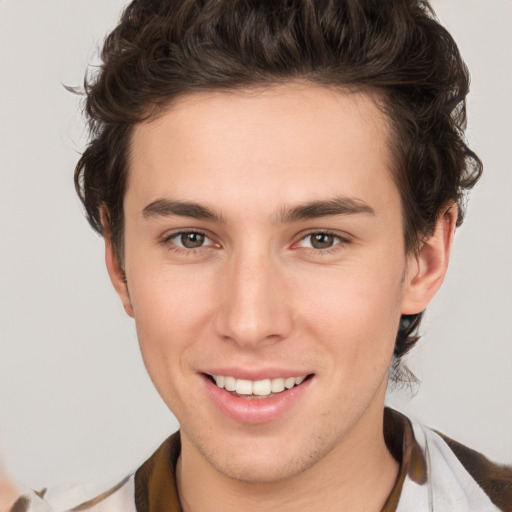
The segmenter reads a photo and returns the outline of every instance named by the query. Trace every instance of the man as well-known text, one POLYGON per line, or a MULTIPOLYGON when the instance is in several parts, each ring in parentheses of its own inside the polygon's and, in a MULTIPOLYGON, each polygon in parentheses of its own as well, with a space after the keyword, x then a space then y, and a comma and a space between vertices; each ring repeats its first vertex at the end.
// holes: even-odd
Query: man
POLYGON ((455 226, 462 222, 464 193, 474 185, 482 170, 478 159, 462 140, 468 77, 451 37, 432 18, 427 5, 408 2, 317 2, 147 2, 133 2, 104 46, 102 70, 88 85, 87 112, 91 120, 91 141, 77 167, 76 184, 93 226, 105 236, 107 269, 127 313, 135 319, 142 353, 152 381, 182 427, 134 474, 112 486, 22 498, 13 510, 50 506, 57 510, 286 510, 510 510, 510 471, 496 467, 480 455, 383 407, 389 369, 400 376, 400 358, 414 345, 421 314, 440 287, 446 271, 455 226))

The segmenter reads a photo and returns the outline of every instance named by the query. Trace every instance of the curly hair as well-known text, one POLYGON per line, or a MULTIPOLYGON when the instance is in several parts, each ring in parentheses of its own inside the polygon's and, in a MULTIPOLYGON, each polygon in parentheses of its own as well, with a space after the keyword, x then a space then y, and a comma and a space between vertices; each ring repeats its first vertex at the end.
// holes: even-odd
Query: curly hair
MULTIPOLYGON (((327 87, 367 89, 378 93, 390 125, 394 162, 393 177, 401 197, 406 251, 416 251, 422 239, 432 233, 439 215, 451 204, 458 204, 458 226, 464 218, 466 192, 477 182, 482 171, 481 161, 465 142, 466 108, 465 99, 469 89, 469 74, 452 37, 438 22, 428 2, 423 0, 135 0, 125 8, 118 25, 106 38, 101 54, 102 65, 85 79, 85 111, 90 130, 89 142, 75 169, 75 185, 92 227, 102 234, 102 211, 118 257, 123 260, 123 198, 126 186, 131 133, 136 124, 158 115, 177 97, 200 91, 258 87, 297 80, 327 87)), ((417 341, 421 314, 402 318, 395 345, 395 366, 417 341)))

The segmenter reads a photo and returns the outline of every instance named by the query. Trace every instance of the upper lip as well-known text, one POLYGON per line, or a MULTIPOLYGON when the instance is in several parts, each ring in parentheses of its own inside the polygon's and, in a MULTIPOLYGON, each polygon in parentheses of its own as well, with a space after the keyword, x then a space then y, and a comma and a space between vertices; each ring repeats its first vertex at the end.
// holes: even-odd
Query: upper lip
POLYGON ((201 373, 207 374, 213 376, 229 376, 241 379, 254 381, 279 378, 299 377, 308 375, 312 373, 311 371, 301 369, 269 368, 252 368, 218 367, 203 370, 201 373))

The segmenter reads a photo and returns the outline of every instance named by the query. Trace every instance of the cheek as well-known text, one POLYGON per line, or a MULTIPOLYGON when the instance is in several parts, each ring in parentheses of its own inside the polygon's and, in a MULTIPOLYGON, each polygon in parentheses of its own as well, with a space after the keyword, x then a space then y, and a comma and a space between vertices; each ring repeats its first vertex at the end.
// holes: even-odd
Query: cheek
MULTIPOLYGON (((365 262, 361 260, 358 265, 351 266, 328 275, 317 275, 305 282, 298 294, 300 297, 298 303, 307 304, 307 309, 303 310, 301 316, 303 324, 333 352, 356 367, 355 363, 363 361, 366 366, 374 358, 380 362, 383 358, 388 363, 393 351, 400 314, 400 301, 402 289, 403 264, 396 264, 385 265, 376 260, 372 262, 365 262)), ((403 256, 398 255, 396 261, 403 262, 403 256)))
POLYGON ((132 260, 127 262, 127 271, 130 290, 130 296, 136 320, 142 330, 164 330, 171 326, 177 326, 194 323, 196 317, 200 318, 207 309, 212 281, 211 270, 201 265, 176 265, 167 260, 160 250, 149 249, 145 251, 132 250, 132 260))
POLYGON ((203 337, 204 331, 210 323, 212 302, 209 283, 200 273, 183 271, 171 272, 163 267, 153 272, 145 266, 145 272, 139 275, 135 273, 130 276, 130 295, 133 308, 140 348, 147 369, 156 387, 160 389, 159 382, 171 382, 174 376, 184 371, 187 367, 186 362, 189 354, 203 337))

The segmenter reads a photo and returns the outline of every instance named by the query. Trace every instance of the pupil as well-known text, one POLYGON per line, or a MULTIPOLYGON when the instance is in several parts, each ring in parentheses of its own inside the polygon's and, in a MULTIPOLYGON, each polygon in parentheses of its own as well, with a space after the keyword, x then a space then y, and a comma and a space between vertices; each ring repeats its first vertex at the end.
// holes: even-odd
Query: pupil
POLYGON ((181 241, 184 247, 189 248, 195 248, 203 246, 205 236, 200 233, 186 233, 181 235, 181 241))
POLYGON ((333 243, 333 235, 323 233, 319 233, 312 236, 312 245, 313 247, 318 249, 327 248, 331 247, 333 243))

